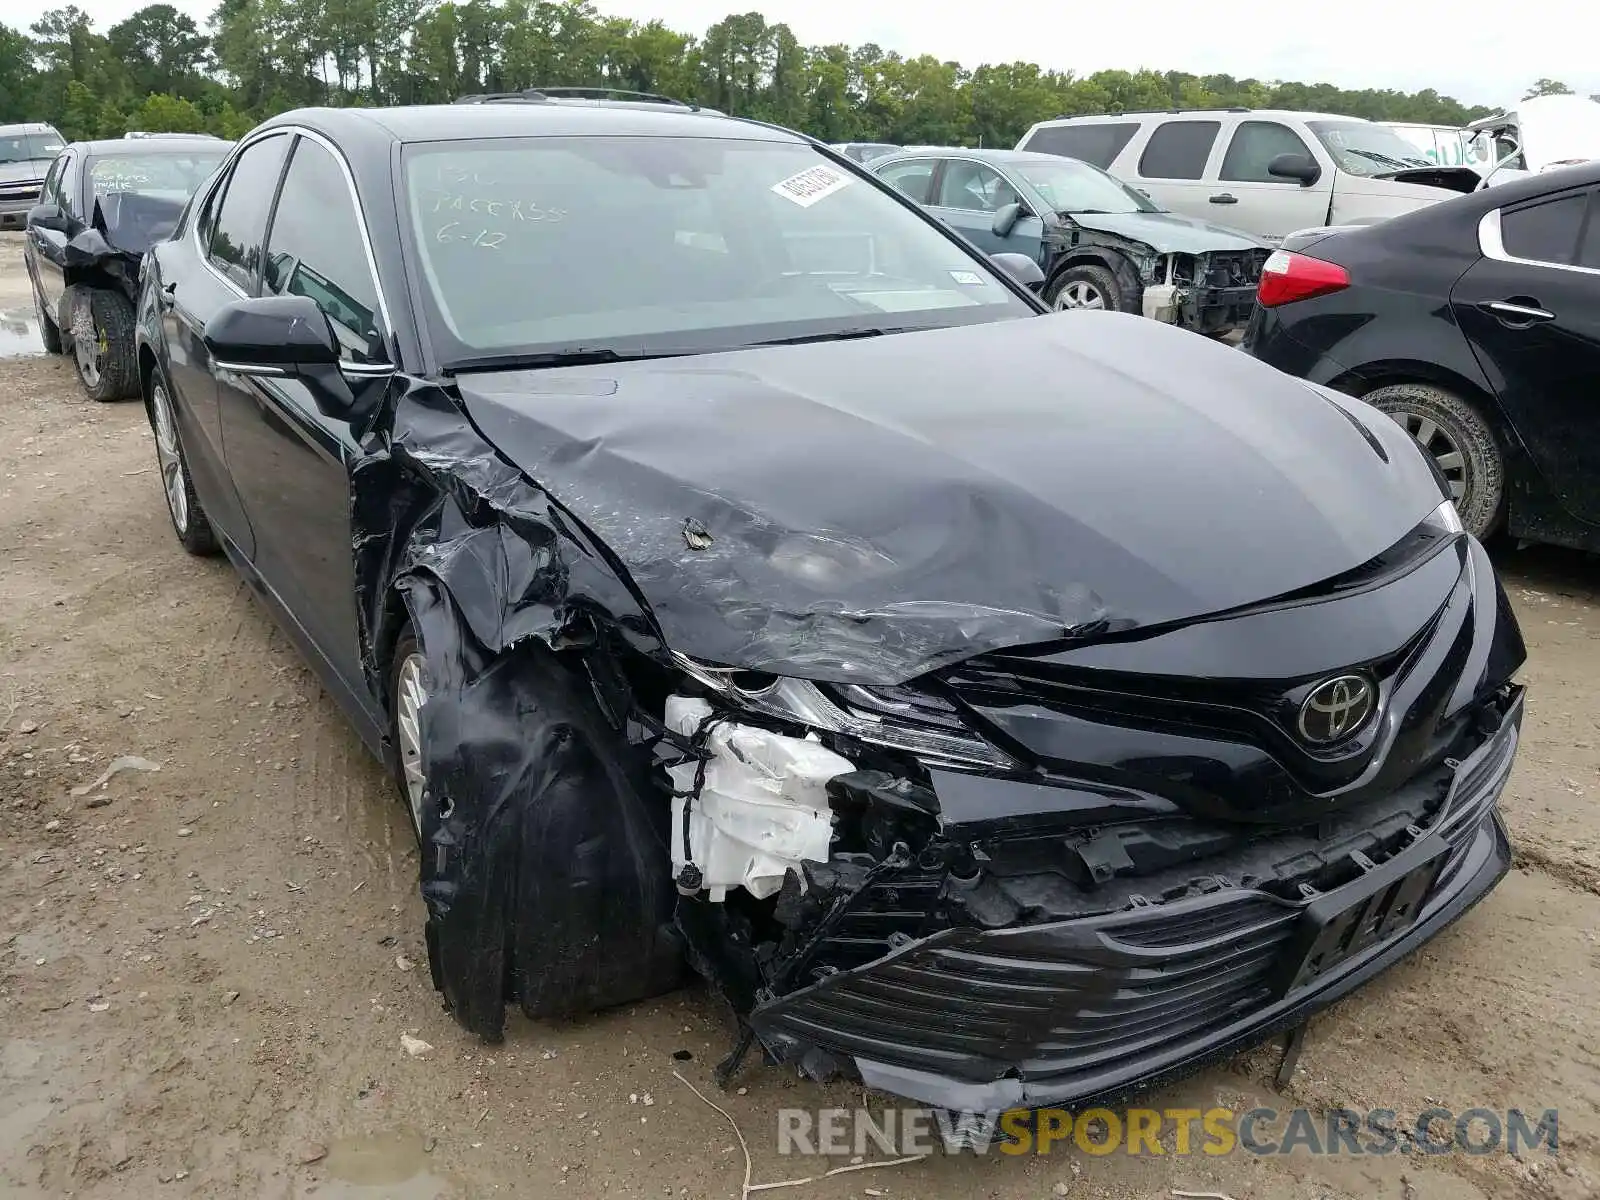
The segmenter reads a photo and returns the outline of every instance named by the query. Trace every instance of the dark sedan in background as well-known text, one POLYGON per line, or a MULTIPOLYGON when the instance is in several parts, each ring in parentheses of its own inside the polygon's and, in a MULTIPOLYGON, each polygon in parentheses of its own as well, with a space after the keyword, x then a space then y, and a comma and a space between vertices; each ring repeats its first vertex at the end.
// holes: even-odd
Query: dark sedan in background
POLYGON ((141 135, 114 140, 79 142, 64 147, 49 168, 36 202, 27 214, 24 252, 46 349, 55 354, 71 349, 80 381, 91 398, 104 401, 133 397, 138 391, 134 344, 134 309, 142 257, 150 246, 170 233, 193 192, 221 163, 233 143, 202 135, 141 135))
POLYGON ((1453 492, 1464 526, 1481 538, 1503 527, 1517 538, 1600 552, 1600 164, 1590 163, 1471 193, 1377 225, 1313 230, 1289 237, 1263 270, 1256 310, 1243 344, 1248 353, 1291 373, 1361 398, 1399 421, 1428 451, 1453 492))
POLYGON ((1046 277, 1041 294, 1055 310, 1106 310, 1136 313, 1214 336, 1232 332, 1249 318, 1260 268, 1271 250, 1265 242, 1242 232, 1164 210, 1142 194, 1093 165, 1057 155, 1022 151, 920 148, 872 159, 867 167, 988 253, 1020 253, 1035 261, 1046 277))

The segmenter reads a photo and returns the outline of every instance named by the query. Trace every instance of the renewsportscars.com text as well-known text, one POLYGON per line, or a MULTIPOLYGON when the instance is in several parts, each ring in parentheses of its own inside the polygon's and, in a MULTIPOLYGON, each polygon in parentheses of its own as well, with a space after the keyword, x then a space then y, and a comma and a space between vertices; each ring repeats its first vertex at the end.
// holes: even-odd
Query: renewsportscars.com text
POLYGON ((1551 1108, 1533 1115, 1520 1110, 1426 1108, 1409 1119, 1392 1110, 1213 1108, 1091 1108, 1076 1113, 1062 1109, 961 1112, 926 1108, 778 1110, 778 1153, 789 1155, 921 1155, 941 1149, 948 1153, 1048 1154, 1058 1147, 1095 1155, 1335 1155, 1418 1155, 1559 1152, 1558 1110, 1551 1108))

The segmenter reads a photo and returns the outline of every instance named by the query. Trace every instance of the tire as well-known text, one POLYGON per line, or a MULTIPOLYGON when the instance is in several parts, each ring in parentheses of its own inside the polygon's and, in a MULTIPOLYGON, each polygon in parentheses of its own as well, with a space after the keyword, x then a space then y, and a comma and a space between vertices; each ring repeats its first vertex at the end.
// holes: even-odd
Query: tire
POLYGON ((1428 453, 1449 484, 1464 528, 1480 540, 1495 532, 1503 516, 1504 484, 1503 458, 1492 430, 1473 403, 1432 384, 1411 382, 1386 385, 1364 395, 1363 400, 1399 423, 1428 453))
POLYGON ((1057 274, 1046 287, 1043 298, 1055 311, 1106 311, 1137 312, 1140 300, 1136 287, 1132 287, 1108 267, 1095 264, 1079 264, 1068 267, 1057 274))
POLYGON ((81 284, 68 289, 68 306, 75 363, 81 383, 92 400, 107 402, 130 398, 138 394, 138 375, 135 342, 135 312, 128 300, 118 292, 81 284))
POLYGON ((420 736, 416 714, 426 699, 430 684, 420 642, 408 623, 398 637, 391 660, 388 684, 390 736, 396 749, 393 780, 400 800, 405 807, 420 846, 422 836, 422 808, 426 801, 426 781, 422 773, 420 736))
POLYGON ((60 355, 65 351, 61 331, 57 323, 48 314, 35 286, 34 296, 43 345, 46 352, 52 355, 60 355))
POLYGON ((156 446, 158 470, 175 534, 187 553, 200 557, 215 555, 219 549, 219 544, 194 488, 171 398, 171 389, 163 372, 157 367, 151 373, 148 414, 156 446))

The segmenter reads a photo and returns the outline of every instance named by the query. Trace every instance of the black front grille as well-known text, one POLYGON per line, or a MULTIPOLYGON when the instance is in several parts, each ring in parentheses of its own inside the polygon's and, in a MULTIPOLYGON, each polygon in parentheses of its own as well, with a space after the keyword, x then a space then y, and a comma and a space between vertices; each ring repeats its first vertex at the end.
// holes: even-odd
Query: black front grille
MULTIPOLYGON (((1199 1046, 1285 997, 1299 920, 1308 902, 1241 888, 1159 903, 1141 902, 1114 913, 993 931, 954 926, 917 941, 892 927, 915 910, 930 897, 921 878, 870 907, 844 939, 859 955, 883 941, 901 947, 852 969, 835 970, 810 986, 758 1006, 751 1024, 772 1046, 811 1044, 839 1053, 979 1082, 1014 1076, 1090 1093, 1178 1045, 1199 1046)), ((1520 695, 1506 709, 1500 729, 1458 767, 1436 827, 1452 845, 1422 909, 1453 893, 1511 769, 1521 716, 1520 695)), ((1328 981, 1314 978, 1302 987, 1307 995, 1328 981)), ((1401 929, 1363 955, 1405 935, 1401 929)))
POLYGON ((880 1059, 902 1039, 917 1048, 910 1060, 925 1064, 931 1055, 953 1074, 972 1078, 994 1073, 995 1063, 1053 1076, 1092 1069, 1149 1045, 1184 1039, 1225 1023, 1269 1000, 1271 973, 1298 909, 1263 895, 1234 895, 1043 926, 990 933, 951 928, 863 970, 833 977, 820 987, 783 998, 760 1010, 763 1025, 775 1019, 785 1032, 849 1053, 880 1059))

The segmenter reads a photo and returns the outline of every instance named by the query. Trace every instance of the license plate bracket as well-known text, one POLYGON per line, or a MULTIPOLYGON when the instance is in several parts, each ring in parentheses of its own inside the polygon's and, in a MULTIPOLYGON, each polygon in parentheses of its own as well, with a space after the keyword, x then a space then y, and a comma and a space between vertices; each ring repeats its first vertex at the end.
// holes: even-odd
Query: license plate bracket
POLYGON ((1313 898, 1302 912, 1283 956, 1279 993, 1284 994, 1306 986, 1375 945, 1393 938, 1415 923, 1438 880, 1452 848, 1442 837, 1430 836, 1347 884, 1313 898))

